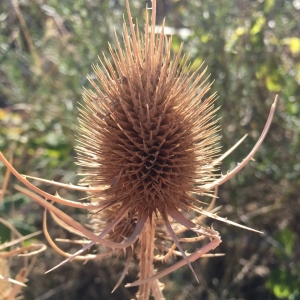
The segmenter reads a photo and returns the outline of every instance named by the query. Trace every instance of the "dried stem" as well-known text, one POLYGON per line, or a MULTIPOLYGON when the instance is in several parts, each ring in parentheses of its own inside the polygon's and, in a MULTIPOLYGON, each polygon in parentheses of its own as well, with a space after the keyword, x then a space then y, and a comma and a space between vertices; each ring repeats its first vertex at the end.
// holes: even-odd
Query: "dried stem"
MULTIPOLYGON (((154 253, 155 226, 155 217, 150 220, 149 218, 145 224, 144 229, 140 237, 139 242, 140 240, 139 263, 140 270, 139 277, 140 279, 144 279, 148 278, 152 276, 153 269, 154 253)), ((151 283, 148 282, 139 286, 138 297, 139 300, 148 300, 150 295, 151 283)))

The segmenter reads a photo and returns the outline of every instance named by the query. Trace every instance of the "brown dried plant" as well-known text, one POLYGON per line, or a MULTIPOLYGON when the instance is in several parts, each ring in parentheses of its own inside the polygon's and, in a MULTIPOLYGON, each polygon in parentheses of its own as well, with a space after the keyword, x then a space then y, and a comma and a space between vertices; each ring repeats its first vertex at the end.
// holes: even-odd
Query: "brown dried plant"
POLYGON ((120 284, 128 270, 132 258, 136 253, 139 259, 139 280, 126 286, 139 286, 138 299, 148 299, 151 292, 155 299, 163 299, 162 286, 157 279, 187 264, 197 278, 191 263, 201 257, 214 255, 207 253, 221 244, 221 237, 217 231, 199 224, 204 218, 208 217, 243 228, 256 231, 225 219, 215 214, 213 210, 217 187, 228 180, 242 169, 253 157, 262 143, 270 126, 276 106, 276 98, 272 106, 268 119, 262 133, 253 149, 243 161, 225 175, 217 174, 219 163, 238 146, 245 137, 220 157, 218 126, 214 117, 217 110, 214 106, 215 94, 204 98, 212 85, 203 79, 206 70, 199 73, 200 67, 195 71, 188 62, 188 56, 182 55, 182 45, 176 55, 171 54, 172 37, 167 37, 164 33, 164 23, 156 34, 156 1, 152 0, 152 12, 150 25, 147 12, 144 35, 133 23, 128 1, 126 3, 129 25, 129 32, 125 21, 123 27, 123 47, 116 34, 116 50, 109 45, 112 61, 104 57, 100 66, 93 66, 98 83, 89 77, 93 90, 85 90, 83 96, 85 104, 80 110, 81 114, 79 131, 78 164, 82 167, 84 178, 79 186, 69 185, 20 175, 0 153, 0 158, 10 171, 24 184, 34 192, 16 185, 17 189, 30 197, 48 210, 57 223, 69 231, 83 238, 77 242, 87 244, 74 254, 66 253, 59 248, 49 235, 46 223, 46 211, 44 217, 44 231, 50 244, 67 259, 55 268, 73 259, 89 260, 124 252, 127 256, 125 268, 116 286, 120 284), (27 178, 35 179, 58 186, 88 193, 89 201, 83 202, 70 201, 47 193, 30 183, 27 178), (91 231, 54 206, 53 202, 77 208, 87 209, 91 213, 93 231, 91 231), (164 261, 173 255, 182 256, 182 260, 160 272, 156 273, 152 264, 156 261, 164 261), (191 254, 186 254, 180 242, 197 242, 206 238, 208 242, 191 254), (99 244, 110 250, 99 254, 81 254, 95 244, 99 244), (213 199, 207 209, 200 208, 203 204, 194 195, 209 195, 213 199), (195 238, 178 238, 186 229, 197 233, 195 238), (194 217, 195 212, 201 217, 194 217))
MULTIPOLYGON (((0 300, 13 300, 21 292, 21 288, 26 286, 25 282, 35 263, 37 258, 37 254, 46 250, 47 247, 43 244, 30 244, 25 245, 24 241, 36 236, 42 232, 40 231, 36 232, 23 236, 21 234, 11 223, 4 219, 0 217, 0 223, 10 229, 12 236, 12 240, 0 244, 0 300), (17 257, 15 256, 24 257, 24 263, 23 267, 19 269, 18 273, 15 279, 12 279, 10 273, 10 268, 8 258, 17 257), (20 243, 23 245, 14 249, 10 248, 20 243), (32 257, 31 261, 29 261, 29 257, 32 257)), ((10 169, 8 168, 5 175, 0 192, 0 204, 3 199, 6 192, 10 176, 10 169)), ((12 163, 12 158, 9 162, 12 163)))
POLYGON ((18 236, 18 238, 13 239, 0 245, 0 299, 5 300, 13 300, 21 292, 21 288, 26 286, 25 282, 35 263, 37 258, 37 254, 38 254, 46 250, 46 245, 42 244, 35 244, 25 245, 24 241, 37 235, 41 233, 41 231, 36 232, 23 236, 18 232, 16 228, 4 219, 0 218, 0 223, 8 227, 12 232, 18 236), (18 256, 24 258, 24 266, 19 269, 18 273, 14 280, 10 276, 10 270, 9 265, 8 258, 18 256), (22 247, 15 248, 8 251, 2 251, 19 243, 22 243, 22 247), (33 258, 29 261, 29 257, 33 258))

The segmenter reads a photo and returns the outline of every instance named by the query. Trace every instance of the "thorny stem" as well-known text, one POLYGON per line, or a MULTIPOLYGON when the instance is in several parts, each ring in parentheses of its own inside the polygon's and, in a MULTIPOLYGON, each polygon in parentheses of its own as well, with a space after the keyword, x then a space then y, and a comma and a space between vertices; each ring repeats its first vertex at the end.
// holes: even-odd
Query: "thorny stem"
MULTIPOLYGON (((164 287, 164 284, 160 283, 157 278, 156 280, 151 281, 152 294, 155 300, 165 300, 165 298, 162 291, 164 287)), ((152 269, 153 271, 153 267, 152 265, 152 269)))
MULTIPOLYGON (((139 279, 146 279, 152 276, 153 274, 154 249, 155 229, 155 220, 153 217, 151 221, 149 218, 145 224, 144 229, 140 236, 140 263, 139 261, 140 270, 139 279)), ((151 285, 152 285, 151 281, 146 283, 139 286, 138 295, 138 300, 148 300, 150 295, 151 285)))
MULTIPOLYGON (((7 187, 9 181, 10 175, 11 173, 9 169, 8 168, 5 174, 3 184, 2 183, 2 188, 0 190, 0 203, 3 200, 7 187)), ((10 163, 11 165, 12 163, 12 156, 9 161, 10 163)))

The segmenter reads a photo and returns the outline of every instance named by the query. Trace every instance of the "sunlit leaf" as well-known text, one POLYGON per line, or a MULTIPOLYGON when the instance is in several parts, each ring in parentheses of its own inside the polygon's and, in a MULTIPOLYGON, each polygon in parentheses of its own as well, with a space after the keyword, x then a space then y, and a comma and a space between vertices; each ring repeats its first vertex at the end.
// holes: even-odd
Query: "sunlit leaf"
POLYGON ((265 0, 264 3, 264 12, 267 13, 269 12, 274 5, 274 2, 276 1, 272 0, 265 0))
POLYGON ((272 291, 275 296, 280 299, 286 299, 293 294, 297 293, 299 291, 299 287, 297 278, 292 274, 290 270, 286 269, 281 269, 277 268, 273 270, 272 270, 271 274, 266 283, 266 287, 271 291, 272 291))
POLYGON ((266 20, 264 16, 260 16, 255 22, 253 26, 250 31, 251 36, 252 35, 255 35, 260 32, 266 21, 266 20))
POLYGON ((211 36, 207 34, 203 34, 202 36, 201 34, 201 42, 203 43, 207 43, 211 38, 211 36))
POLYGON ((238 27, 235 32, 236 35, 239 36, 243 35, 244 34, 246 30, 245 27, 238 27))
POLYGON ((269 91, 275 92, 279 92, 282 88, 282 87, 278 81, 278 76, 267 76, 266 79, 266 84, 269 91))
POLYGON ((294 55, 300 52, 300 38, 294 37, 288 37, 290 38, 286 38, 283 40, 283 44, 288 45, 292 54, 294 54, 294 55))

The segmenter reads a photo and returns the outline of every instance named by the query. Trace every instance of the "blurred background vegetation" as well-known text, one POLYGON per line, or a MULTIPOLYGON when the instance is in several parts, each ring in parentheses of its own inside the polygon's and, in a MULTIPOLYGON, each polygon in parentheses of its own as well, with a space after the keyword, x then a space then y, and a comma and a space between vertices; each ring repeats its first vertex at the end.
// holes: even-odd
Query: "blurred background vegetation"
MULTIPOLYGON (((223 150, 227 149, 248 132, 249 137, 222 165, 223 174, 248 154, 262 130, 275 95, 279 93, 279 103, 269 134, 253 161, 240 173, 220 188, 218 205, 222 205, 221 215, 235 221, 265 232, 261 235, 207 220, 207 224, 220 231, 223 242, 216 252, 226 253, 224 257, 197 260, 193 265, 201 281, 198 285, 187 266, 162 279, 167 299, 300 299, 300 118, 300 0, 234 0, 160 0, 158 4, 158 24, 166 17, 166 24, 174 29, 173 52, 177 51, 181 42, 196 66, 205 61, 211 80, 215 80, 212 91, 218 91, 218 100, 223 150)), ((98 55, 108 54, 108 41, 115 46, 114 31, 121 32, 125 0, 1 0, 0 5, 0 149, 6 157, 13 155, 15 168, 21 173, 64 182, 78 182, 74 148, 76 144, 77 108, 81 102, 82 87, 90 87, 85 75, 92 73, 91 64, 98 62, 98 55)), ((24 289, 24 299, 130 299, 136 291, 120 287, 114 294, 110 293, 122 269, 122 260, 109 259, 85 264, 72 262, 47 275, 43 273, 63 259, 51 249, 41 254, 29 278, 28 288, 24 289)), ((24 234, 40 229, 43 209, 12 188, 16 180, 11 178, 6 196, 0 205, 0 216, 8 220, 24 234)), ((146 3, 151 8, 151 1, 131 0, 132 13, 143 25, 146 3)), ((70 236, 49 220, 50 234, 55 237, 70 236)), ((84 211, 65 209, 71 215, 84 223, 87 218, 84 211)), ((59 189, 60 196, 77 200, 80 195, 59 189)), ((125 282, 131 282, 137 274, 137 267, 133 265, 125 282)), ((0 239, 5 242, 9 237, 9 231, 1 227, 0 239)), ((11 262, 12 273, 18 266, 18 258, 11 262)), ((55 193, 55 188, 39 184, 49 192, 55 193)), ((2 167, 0 171, 0 183, 6 170, 2 167)), ((64 246, 67 251, 74 252, 72 246, 64 246)))

